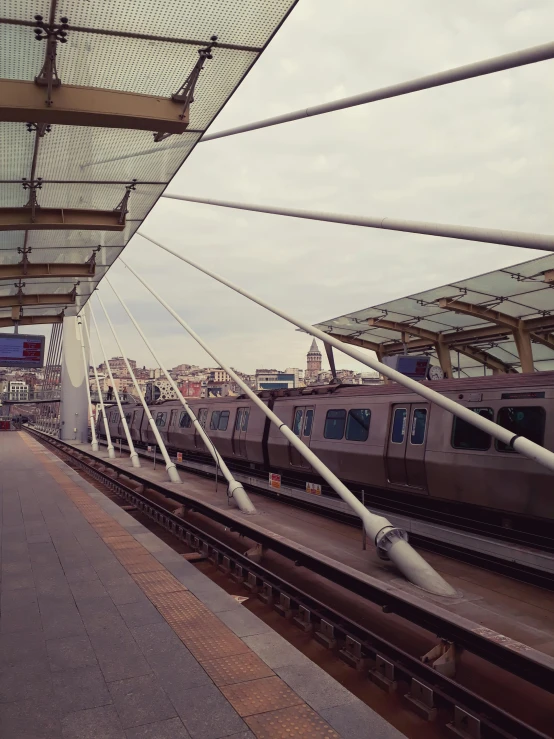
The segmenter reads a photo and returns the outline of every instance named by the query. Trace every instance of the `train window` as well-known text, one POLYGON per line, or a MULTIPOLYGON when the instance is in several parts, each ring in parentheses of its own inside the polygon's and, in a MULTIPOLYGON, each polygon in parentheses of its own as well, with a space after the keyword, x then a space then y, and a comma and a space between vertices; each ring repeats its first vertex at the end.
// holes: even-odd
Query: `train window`
MULTIPOLYGON (((462 419, 454 417, 451 444, 453 448, 481 451, 486 451, 490 448, 491 440, 491 436, 485 432, 475 427, 462 419)), ((472 411, 485 418, 492 421, 494 416, 492 408, 471 408, 472 411)))
MULTIPOLYGON (((545 409, 539 406, 528 406, 524 407, 506 407, 499 409, 497 417, 497 423, 517 435, 521 435, 533 442, 542 446, 544 441, 545 409)), ((496 447, 499 452, 515 452, 515 450, 500 441, 496 441, 496 447)))
POLYGON ((242 426, 241 430, 245 432, 245 430, 246 432, 248 427, 249 417, 250 408, 243 408, 242 426))
POLYGON ((400 444, 403 443, 405 434, 407 410, 404 408, 396 408, 394 413, 392 427, 391 438, 391 442, 400 444))
POLYGON ((326 417, 324 429, 324 438, 329 439, 342 439, 344 434, 346 419, 346 410, 338 409, 328 410, 326 417))
POLYGON ((188 411, 182 411, 181 414, 179 422, 179 426, 182 428, 188 428, 192 425, 192 421, 190 417, 187 412, 188 411))
POLYGON ((158 412, 156 415, 155 422, 156 426, 160 427, 164 427, 166 425, 167 413, 158 412))
POLYGON ((211 416, 210 423, 210 428, 213 430, 220 430, 224 431, 227 429, 229 418, 230 412, 227 410, 223 411, 213 411, 211 416))
POLYGON ((294 421, 292 431, 299 437, 301 429, 304 410, 298 407, 295 412, 294 421))
POLYGON ((235 431, 240 431, 242 421, 243 411, 246 409, 241 408, 237 409, 237 410, 235 422, 235 431))
POLYGON ((227 410, 225 410, 220 412, 218 425, 218 429, 223 431, 227 430, 230 413, 231 412, 227 410))
POLYGON ((370 409, 351 409, 348 414, 345 438, 350 441, 366 441, 368 438, 371 413, 370 409))
POLYGON ((208 409, 206 408, 200 408, 198 414, 197 413, 197 418, 199 422, 203 429, 205 429, 207 417, 208 409))
POLYGON ((424 443, 427 418, 427 409, 416 408, 413 413, 410 441, 411 445, 420 445, 424 443))
POLYGON ((127 413, 126 415, 125 413, 125 419, 128 425, 131 421, 131 413, 127 413))
POLYGON ((305 416, 305 420, 303 434, 305 436, 311 436, 312 426, 313 426, 314 410, 312 409, 307 409, 305 416))

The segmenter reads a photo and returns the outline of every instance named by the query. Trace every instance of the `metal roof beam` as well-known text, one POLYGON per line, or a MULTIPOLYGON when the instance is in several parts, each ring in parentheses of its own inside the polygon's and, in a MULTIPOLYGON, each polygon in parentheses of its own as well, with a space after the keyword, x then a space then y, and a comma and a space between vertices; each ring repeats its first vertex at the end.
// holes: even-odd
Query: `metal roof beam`
POLYGON ((460 346, 455 348, 459 353, 477 361, 495 372, 506 373, 517 373, 517 371, 511 366, 494 357, 488 353, 471 346, 460 346))
POLYGON ((68 293, 38 294, 29 294, 29 293, 10 296, 0 296, 0 308, 16 306, 41 306, 64 305, 74 305, 76 301, 76 295, 74 290, 68 293))
POLYGON ((44 91, 33 82, 18 80, 0 79, 0 121, 25 123, 31 121, 38 123, 140 130, 180 134, 186 131, 189 121, 189 111, 188 106, 183 112, 183 105, 168 97, 144 95, 115 90, 108 90, 96 87, 84 87, 67 85, 51 88, 52 105, 44 106, 44 91))
POLYGON ((450 352, 449 346, 440 333, 430 331, 407 323, 391 321, 384 318, 369 318, 367 324, 371 327, 380 327, 386 330, 397 331, 403 334, 408 334, 427 339, 432 342, 435 350, 442 370, 447 378, 453 376, 450 352))
POLYGON ((16 325, 21 326, 30 325, 53 324, 63 322, 64 313, 59 313, 61 314, 50 316, 23 316, 16 320, 9 318, 4 318, 0 317, 0 328, 7 327, 12 327, 16 325))
POLYGON ((82 277, 92 277, 95 273, 95 266, 89 262, 81 263, 43 263, 22 262, 15 264, 0 264, 0 281, 9 279, 20 278, 82 277))
POLYGON ((68 230, 122 231, 125 229, 125 217, 119 211, 111 210, 51 208, 37 207, 33 209, 27 206, 22 207, 0 208, 0 231, 68 230))
POLYGON ((337 339, 345 343, 374 351, 379 356, 383 354, 384 345, 355 337, 342 335, 333 333, 327 333, 331 337, 337 339))

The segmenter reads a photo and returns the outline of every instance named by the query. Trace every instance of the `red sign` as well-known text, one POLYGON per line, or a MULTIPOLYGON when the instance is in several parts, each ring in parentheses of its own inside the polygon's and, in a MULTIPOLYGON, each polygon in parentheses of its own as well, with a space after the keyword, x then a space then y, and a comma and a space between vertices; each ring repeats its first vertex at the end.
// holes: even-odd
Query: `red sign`
POLYGON ((273 473, 269 473, 269 486, 275 489, 280 489, 281 487, 281 475, 273 473))

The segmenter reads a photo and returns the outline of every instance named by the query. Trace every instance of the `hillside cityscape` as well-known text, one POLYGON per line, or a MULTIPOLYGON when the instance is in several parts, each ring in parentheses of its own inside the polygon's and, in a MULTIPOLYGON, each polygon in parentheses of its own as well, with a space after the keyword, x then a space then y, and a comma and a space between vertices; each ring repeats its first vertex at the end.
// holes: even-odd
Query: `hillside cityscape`
MULTIPOLYGON (((315 338, 306 354, 306 368, 287 367, 283 370, 272 368, 259 368, 252 374, 244 373, 237 369, 233 369, 248 386, 257 391, 286 389, 316 385, 328 384, 333 381, 332 371, 322 367, 322 355, 315 338)), ((183 363, 168 370, 183 396, 189 398, 238 396, 242 391, 225 370, 183 363)), ((9 393, 11 398, 25 400, 38 391, 55 388, 60 383, 61 367, 57 365, 38 369, 22 369, 0 368, 0 393, 9 393)), ((137 394, 123 357, 114 357, 108 360, 114 382, 110 379, 105 362, 96 366, 96 373, 102 392, 112 396, 114 386, 123 397, 137 394)), ((160 368, 139 367, 134 359, 128 359, 140 389, 149 401, 170 398, 175 396, 169 382, 160 368)), ((336 380, 345 384, 373 384, 379 381, 379 374, 370 370, 362 372, 344 369, 336 369, 336 380)), ((89 367, 89 382, 92 392, 97 391, 94 369, 89 367)))

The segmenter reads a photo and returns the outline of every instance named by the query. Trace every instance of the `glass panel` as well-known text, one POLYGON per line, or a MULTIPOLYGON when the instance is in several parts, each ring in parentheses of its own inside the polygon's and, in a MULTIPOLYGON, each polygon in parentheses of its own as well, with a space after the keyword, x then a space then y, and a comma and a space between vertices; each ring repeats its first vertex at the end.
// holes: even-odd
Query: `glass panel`
POLYGON ((226 410, 220 412, 219 420, 218 425, 218 430, 225 431, 227 428, 229 419, 230 411, 226 410))
POLYGON ((391 439, 392 443, 403 443, 405 434, 407 410, 404 408, 397 408, 394 413, 392 428, 391 439))
POLYGON ((182 411, 179 424, 181 428, 188 428, 190 427, 192 422, 191 419, 186 411, 182 411))
POLYGON ((241 426, 243 410, 245 410, 241 408, 240 407, 237 411, 236 415, 235 424, 235 431, 239 431, 241 426))
MULTIPOLYGON (((506 407, 499 410, 497 417, 497 423, 515 434, 520 435, 539 445, 543 446, 545 419, 546 414, 544 408, 538 406, 534 407, 506 407)), ((515 450, 499 441, 496 441, 496 447, 498 451, 505 452, 515 452, 515 450)))
POLYGON ((371 412, 369 409, 354 409, 349 411, 348 416, 346 430, 346 439, 352 441, 366 441, 368 437, 371 412))
POLYGON ((207 417, 208 409, 204 408, 201 408, 199 412, 198 418, 199 422, 203 429, 205 427, 207 417))
POLYGON ((415 409, 413 413, 412 425, 410 441, 411 445, 420 445, 424 443, 425 435, 427 416, 427 409, 415 409))
POLYGON ((300 436, 300 433, 303 415, 303 409, 296 409, 295 414, 293 425, 293 432, 298 436, 300 436))
POLYGON ((166 423, 167 414, 166 413, 158 412, 155 420, 156 426, 160 427, 164 427, 166 423))
POLYGON ((313 426, 314 410, 309 408, 306 412, 306 417, 305 419, 303 435, 308 437, 311 436, 312 426, 313 426))
POLYGON ((337 440, 343 438, 346 419, 346 410, 328 410, 326 417, 324 431, 324 438, 337 440))
MULTIPOLYGON (((455 417, 453 421, 452 439, 451 443, 453 448, 462 449, 485 451, 490 448, 491 440, 491 436, 461 419, 455 417)), ((472 411, 485 418, 492 421, 494 416, 492 408, 471 408, 472 411)))
POLYGON ((211 415, 210 425, 210 429, 215 430, 217 430, 219 421, 219 417, 220 413, 219 411, 213 411, 211 415))
POLYGON ((248 426, 250 409, 248 408, 244 408, 243 411, 242 431, 244 432, 247 431, 248 426))

